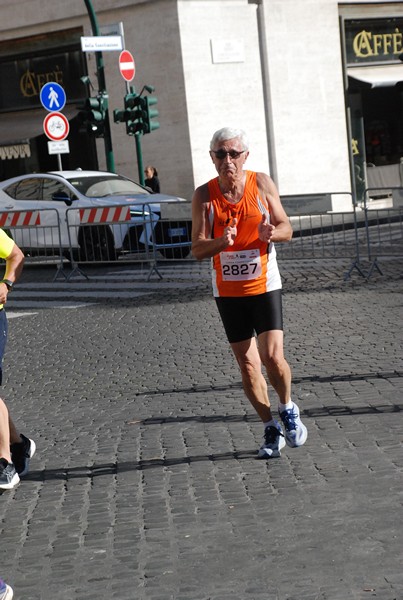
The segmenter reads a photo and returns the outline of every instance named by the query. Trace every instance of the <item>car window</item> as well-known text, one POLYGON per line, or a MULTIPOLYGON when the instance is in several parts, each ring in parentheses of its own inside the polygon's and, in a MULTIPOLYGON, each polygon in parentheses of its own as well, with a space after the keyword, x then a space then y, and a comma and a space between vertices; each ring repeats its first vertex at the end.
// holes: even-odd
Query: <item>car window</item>
POLYGON ((37 178, 27 178, 13 184, 4 189, 7 194, 16 200, 24 200, 28 201, 37 200, 41 197, 41 180, 37 178))
POLYGON ((40 199, 44 201, 52 201, 54 193, 65 193, 67 198, 71 198, 71 194, 69 189, 61 182, 53 179, 44 178, 43 181, 42 196, 40 199))
POLYGON ((140 185, 130 180, 123 177, 93 176, 95 177, 76 177, 69 179, 70 184, 74 186, 77 190, 88 197, 94 198, 97 197, 104 197, 112 195, 143 194, 147 195, 150 193, 140 185))

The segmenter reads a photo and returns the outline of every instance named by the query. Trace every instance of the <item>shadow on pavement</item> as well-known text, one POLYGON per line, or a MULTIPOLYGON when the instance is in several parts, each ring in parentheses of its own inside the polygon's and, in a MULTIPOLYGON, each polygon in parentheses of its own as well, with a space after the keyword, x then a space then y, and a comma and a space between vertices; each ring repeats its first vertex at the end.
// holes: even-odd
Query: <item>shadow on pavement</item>
MULTIPOLYGON (((313 375, 298 377, 293 377, 292 385, 310 382, 315 383, 349 382, 356 381, 364 381, 382 379, 391 379, 403 377, 403 373, 399 371, 386 372, 353 374, 327 375, 321 376, 317 375, 313 375)), ((137 398, 148 396, 181 393, 189 394, 216 391, 226 391, 232 389, 238 389, 242 390, 242 382, 237 382, 220 385, 196 385, 189 388, 179 388, 181 387, 150 390, 133 395, 137 398)))
MULTIPOLYGON (((81 478, 91 478, 108 475, 116 475, 123 472, 138 471, 155 468, 161 468, 184 464, 191 464, 195 462, 241 460, 257 459, 256 447, 252 450, 248 449, 229 452, 167 458, 159 457, 135 461, 127 461, 115 463, 97 464, 90 466, 75 467, 55 469, 47 469, 40 471, 31 471, 24 481, 44 482, 54 480, 65 480, 81 478)), ((350 416, 388 414, 402 411, 403 405, 399 404, 371 406, 330 406, 307 409, 302 412, 305 417, 310 418, 350 416)), ((255 416, 241 415, 214 415, 212 416, 174 417, 145 419, 137 424, 144 425, 150 425, 189 422, 208 423, 234 421, 234 422, 259 421, 255 416)))
POLYGON ((255 447, 253 450, 244 450, 215 454, 197 455, 184 457, 162 458, 155 458, 136 461, 127 461, 123 462, 94 465, 90 467, 85 466, 81 467, 73 467, 65 469, 47 469, 40 471, 32 471, 24 478, 24 482, 32 481, 43 482, 54 480, 66 480, 80 478, 92 478, 107 475, 113 475, 126 472, 165 467, 183 464, 191 464, 197 462, 213 461, 212 462, 232 460, 257 459, 257 451, 255 447))

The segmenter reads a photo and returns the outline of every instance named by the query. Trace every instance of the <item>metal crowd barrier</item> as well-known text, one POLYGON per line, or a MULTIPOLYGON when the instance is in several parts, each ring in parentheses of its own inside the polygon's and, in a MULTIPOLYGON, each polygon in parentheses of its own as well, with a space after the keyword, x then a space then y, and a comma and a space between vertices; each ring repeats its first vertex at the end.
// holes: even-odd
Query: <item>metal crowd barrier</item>
MULTIPOLYGON (((148 280, 154 272, 161 279, 157 262, 171 259, 182 260, 191 258, 191 202, 173 202, 159 205, 151 203, 145 204, 108 205, 101 208, 66 208, 64 220, 56 209, 43 209, 31 211, 0 211, 0 227, 6 230, 22 249, 30 262, 39 261, 58 265, 55 280, 61 273, 68 281, 75 273, 87 277, 82 269, 89 264, 132 262, 145 264, 149 267, 148 280), (63 268, 69 265, 69 275, 63 268)), ((388 207, 377 208, 377 203, 370 199, 372 188, 365 190, 365 198, 361 206, 354 203, 350 192, 283 196, 282 200, 293 227, 293 238, 289 243, 275 245, 280 260, 349 258, 353 262, 345 277, 349 277, 355 268, 367 280, 375 269, 381 273, 377 258, 383 256, 403 256, 403 188, 388 188, 388 207), (351 210, 336 212, 331 210, 333 196, 343 195, 351 200, 351 210)))
POLYGON ((282 203, 289 217, 293 230, 293 239, 285 244, 276 244, 276 250, 280 259, 317 258, 355 258, 360 247, 365 246, 365 235, 363 236, 358 227, 361 217, 357 215, 351 192, 305 194, 290 196, 282 196, 282 203), (340 212, 332 211, 332 196, 342 196, 348 199, 351 210, 340 212))
POLYGON ((87 277, 83 269, 86 265, 93 264, 127 262, 146 264, 149 269, 148 279, 154 273, 161 277, 157 267, 157 260, 178 259, 189 256, 191 245, 191 202, 171 202, 169 206, 149 203, 140 203, 79 208, 71 207, 63 207, 65 212, 55 209, 46 209, 0 212, 0 227, 6 230, 24 252, 28 262, 57 263, 57 272, 54 279, 61 275, 69 281, 75 274, 87 277))
POLYGON ((159 205, 159 211, 150 204, 151 210, 159 215, 158 221, 153 229, 152 234, 153 247, 157 253, 157 257, 165 259, 183 259, 189 257, 191 250, 191 239, 192 217, 191 202, 187 201, 171 201, 159 205))
MULTIPOLYGON (((401 255, 403 248, 402 224, 403 204, 403 188, 395 186, 382 188, 378 187, 372 187, 364 189, 363 201, 361 206, 364 216, 364 223, 366 239, 366 259, 369 264, 369 270, 365 273, 361 263, 361 257, 357 248, 357 255, 345 277, 345 280, 349 278, 355 268, 361 276, 369 279, 375 269, 382 275, 382 272, 379 266, 377 256, 401 255), (380 195, 383 197, 385 202, 389 201, 390 207, 375 209, 375 201, 371 197, 380 195)), ((354 204, 354 212, 357 213, 358 207, 354 204)))
POLYGON ((15 242, 23 251, 26 257, 26 261, 53 264, 57 264, 57 271, 54 279, 56 279, 60 273, 63 273, 64 251, 62 244, 62 238, 58 211, 55 209, 42 209, 38 210, 24 210, 0 211, 0 226, 15 242))
POLYGON ((395 187, 393 199, 390 203, 390 207, 376 208, 376 202, 371 205, 368 200, 371 189, 366 190, 364 203, 358 206, 353 200, 352 194, 348 192, 302 195, 290 197, 282 197, 282 201, 293 227, 293 239, 286 244, 277 244, 276 248, 279 259, 352 258, 351 267, 345 275, 347 280, 355 268, 361 276, 368 279, 376 268, 381 273, 377 260, 377 256, 398 256, 403 254, 403 230, 402 225, 403 189, 395 187), (341 195, 351 198, 351 211, 336 212, 331 210, 331 197, 341 195))
POLYGON ((153 213, 147 204, 127 204, 121 205, 109 205, 101 207, 69 208, 66 212, 66 217, 69 241, 69 250, 72 266, 72 271, 68 279, 75 274, 86 276, 79 264, 92 264, 121 262, 125 260, 144 263, 149 265, 149 272, 148 279, 154 271, 161 277, 157 268, 156 249, 152 242, 153 231, 158 221, 158 216, 153 213))

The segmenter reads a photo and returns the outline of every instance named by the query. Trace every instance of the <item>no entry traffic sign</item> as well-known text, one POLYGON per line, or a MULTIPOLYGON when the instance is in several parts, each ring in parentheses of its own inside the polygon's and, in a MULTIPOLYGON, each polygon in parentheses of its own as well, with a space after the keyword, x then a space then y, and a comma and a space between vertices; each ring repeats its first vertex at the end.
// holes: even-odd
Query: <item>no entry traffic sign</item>
POLYGON ((123 50, 119 57, 119 68, 122 75, 125 80, 129 82, 133 80, 135 73, 135 64, 133 55, 129 51, 123 50))
POLYGON ((46 115, 43 124, 44 131, 46 135, 50 140, 55 141, 59 141, 63 140, 68 136, 69 130, 69 122, 65 115, 61 113, 57 112, 53 112, 46 115))

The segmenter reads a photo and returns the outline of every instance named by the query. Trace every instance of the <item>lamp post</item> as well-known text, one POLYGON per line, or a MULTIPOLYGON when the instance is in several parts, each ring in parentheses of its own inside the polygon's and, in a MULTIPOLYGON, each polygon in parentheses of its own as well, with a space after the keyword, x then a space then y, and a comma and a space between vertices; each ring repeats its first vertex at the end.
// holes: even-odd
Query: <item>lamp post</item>
MULTIPOLYGON (((104 135, 104 139, 106 162, 108 171, 115 172, 115 167, 110 126, 109 117, 109 110, 107 107, 105 112, 104 135)), ((103 59, 102 52, 98 51, 95 53, 97 69, 98 89, 100 96, 107 96, 103 59)), ((84 0, 90 20, 93 34, 95 36, 99 36, 99 30, 96 16, 91 0, 84 0)))
POLYGON ((268 53, 266 39, 266 32, 263 0, 248 0, 248 4, 257 4, 257 20, 259 48, 261 67, 264 106, 269 165, 270 175, 277 187, 279 186, 275 144, 274 135, 274 127, 272 109, 270 81, 268 59, 268 53))

